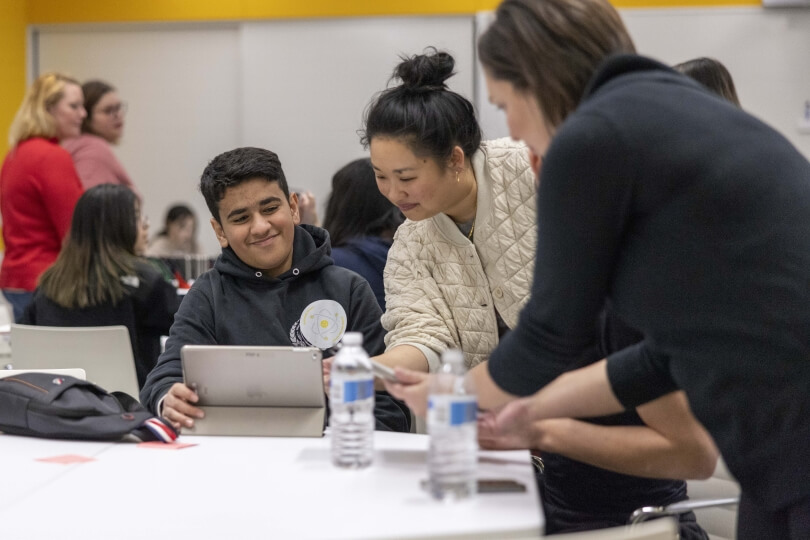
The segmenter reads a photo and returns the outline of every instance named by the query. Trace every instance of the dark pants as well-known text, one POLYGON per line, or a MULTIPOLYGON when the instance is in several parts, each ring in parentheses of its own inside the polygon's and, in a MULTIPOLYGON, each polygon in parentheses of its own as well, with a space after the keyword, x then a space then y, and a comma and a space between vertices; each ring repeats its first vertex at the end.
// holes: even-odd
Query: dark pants
MULTIPOLYGON (((542 503, 546 524, 545 535, 595 530, 628 525, 631 513, 611 512, 597 512, 593 509, 585 510, 577 510, 569 508, 563 508, 550 502, 546 495, 544 475, 538 471, 535 471, 538 488, 542 503)), ((708 535, 696 521, 696 516, 692 511, 678 516, 680 540, 708 540, 708 535)))
POLYGON ((26 307, 29 305, 33 297, 33 292, 18 290, 3 289, 3 294, 9 304, 12 305, 14 321, 17 322, 21 319, 26 307))
POLYGON ((774 512, 768 511, 758 504, 752 501, 743 492, 738 509, 738 540, 805 540, 810 539, 810 498, 806 498, 784 509, 774 512))

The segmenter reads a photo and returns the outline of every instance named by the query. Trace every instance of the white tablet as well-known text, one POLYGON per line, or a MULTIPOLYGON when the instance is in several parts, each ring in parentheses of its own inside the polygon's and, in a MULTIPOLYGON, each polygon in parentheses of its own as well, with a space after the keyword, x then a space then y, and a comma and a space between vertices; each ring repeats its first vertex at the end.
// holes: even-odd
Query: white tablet
POLYGON ((212 346, 186 345, 180 350, 184 383, 197 391, 200 406, 229 407, 323 407, 325 403, 322 367, 322 352, 316 348, 260 346, 212 346))

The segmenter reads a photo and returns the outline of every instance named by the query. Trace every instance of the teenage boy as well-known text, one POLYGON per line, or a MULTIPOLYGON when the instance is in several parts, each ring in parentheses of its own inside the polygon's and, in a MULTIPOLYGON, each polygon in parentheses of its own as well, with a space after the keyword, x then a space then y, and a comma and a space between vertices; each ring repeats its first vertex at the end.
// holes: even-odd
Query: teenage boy
MULTIPOLYGON (((299 221, 298 196, 290 193, 279 159, 274 152, 258 148, 238 148, 215 157, 202 173, 200 189, 212 214, 211 224, 223 250, 212 269, 198 278, 180 305, 164 351, 139 394, 143 404, 178 427, 190 427, 204 413, 196 405, 197 395, 182 382, 180 351, 185 344, 317 346, 325 351, 337 344, 345 331, 362 332, 366 349, 372 356, 384 351, 384 332, 380 323, 381 310, 368 283, 358 275, 332 263, 328 232, 310 225, 295 225, 299 221)), ((377 430, 409 431, 410 414, 405 406, 384 392, 377 392, 375 412, 377 430)))

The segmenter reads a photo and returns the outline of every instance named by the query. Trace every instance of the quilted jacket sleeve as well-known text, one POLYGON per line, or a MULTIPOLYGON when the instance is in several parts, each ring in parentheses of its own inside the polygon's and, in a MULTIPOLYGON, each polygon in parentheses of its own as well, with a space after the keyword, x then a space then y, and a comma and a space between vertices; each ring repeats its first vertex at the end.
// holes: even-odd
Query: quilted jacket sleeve
POLYGON ((439 369, 441 352, 449 348, 461 348, 458 332, 455 327, 450 309, 431 273, 436 261, 431 260, 428 250, 423 249, 424 241, 420 238, 427 224, 407 221, 398 230, 389 253, 384 275, 386 298, 386 310, 382 318, 383 327, 387 330, 385 341, 387 350, 400 345, 410 345, 416 347, 426 356, 431 373, 439 369))

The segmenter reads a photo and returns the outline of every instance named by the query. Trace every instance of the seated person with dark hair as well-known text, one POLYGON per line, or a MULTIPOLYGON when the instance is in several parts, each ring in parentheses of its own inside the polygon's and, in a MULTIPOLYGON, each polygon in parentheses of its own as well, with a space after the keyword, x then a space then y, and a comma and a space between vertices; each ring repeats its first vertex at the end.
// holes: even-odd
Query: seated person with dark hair
MULTIPOLYGON (((294 224, 298 218, 298 200, 296 194, 291 195, 279 159, 274 152, 257 148, 238 148, 215 157, 202 173, 200 189, 212 214, 211 224, 223 250, 212 269, 198 278, 181 303, 163 353, 141 392, 141 402, 151 410, 167 419, 177 428, 193 426, 194 420, 203 417, 203 411, 195 406, 197 395, 183 383, 180 356, 182 346, 188 344, 204 345, 313 346, 328 350, 337 344, 345 331, 361 332, 364 337, 364 346, 371 356, 384 351, 384 331, 380 323, 381 310, 368 283, 357 274, 333 264, 327 232, 315 226, 294 224), (320 317, 317 327, 304 323, 305 315, 328 313, 330 317, 320 317)), ((411 414, 405 406, 384 392, 377 392, 375 409, 376 429, 409 432, 411 414)))

